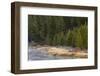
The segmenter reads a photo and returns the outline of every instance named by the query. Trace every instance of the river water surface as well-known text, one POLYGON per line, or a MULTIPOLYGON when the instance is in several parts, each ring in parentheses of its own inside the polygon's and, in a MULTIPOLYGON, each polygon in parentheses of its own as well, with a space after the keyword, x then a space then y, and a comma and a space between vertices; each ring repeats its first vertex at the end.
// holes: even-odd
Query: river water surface
POLYGON ((69 57, 65 56, 67 57, 60 56, 56 56, 48 54, 46 51, 32 47, 29 47, 28 50, 28 60, 49 60, 62 59, 70 59, 68 58, 73 59, 73 57, 69 57))

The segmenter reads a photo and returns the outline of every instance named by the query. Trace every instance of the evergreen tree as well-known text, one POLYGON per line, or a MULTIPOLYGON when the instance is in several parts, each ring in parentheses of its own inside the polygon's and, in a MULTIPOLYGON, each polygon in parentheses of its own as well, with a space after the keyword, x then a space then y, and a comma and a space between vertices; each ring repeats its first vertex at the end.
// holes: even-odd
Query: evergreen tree
POLYGON ((88 37, 87 33, 88 35, 87 18, 75 17, 71 17, 55 16, 50 16, 34 15, 29 15, 28 18, 28 37, 29 41, 33 41, 37 43, 41 43, 49 45, 64 45, 68 46, 77 47, 84 49, 85 48, 86 50, 87 46, 87 37, 88 37))

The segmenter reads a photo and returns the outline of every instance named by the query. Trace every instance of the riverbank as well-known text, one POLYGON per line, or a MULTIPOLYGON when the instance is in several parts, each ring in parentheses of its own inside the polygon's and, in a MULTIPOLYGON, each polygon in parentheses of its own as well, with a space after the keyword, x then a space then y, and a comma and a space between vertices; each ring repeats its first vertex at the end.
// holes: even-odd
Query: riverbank
POLYGON ((61 46, 57 47, 59 46, 53 47, 55 46, 51 46, 43 45, 45 46, 37 45, 38 46, 33 46, 31 47, 39 51, 44 52, 49 55, 57 56, 64 57, 64 58, 67 57, 80 58, 87 58, 88 56, 87 50, 82 50, 78 48, 74 48, 68 47, 62 46, 64 47, 61 46))

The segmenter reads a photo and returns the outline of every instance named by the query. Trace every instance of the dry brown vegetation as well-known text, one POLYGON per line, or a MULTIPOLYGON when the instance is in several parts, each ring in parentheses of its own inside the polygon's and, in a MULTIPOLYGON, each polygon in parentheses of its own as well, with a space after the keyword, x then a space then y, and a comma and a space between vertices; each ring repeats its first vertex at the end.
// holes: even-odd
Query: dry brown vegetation
POLYGON ((70 56, 78 58, 87 58, 88 56, 88 54, 86 50, 80 50, 82 49, 78 50, 80 49, 76 49, 72 51, 69 50, 71 49, 67 49, 59 47, 47 46, 35 46, 35 48, 39 49, 37 50, 45 51, 49 54, 56 56, 70 56))

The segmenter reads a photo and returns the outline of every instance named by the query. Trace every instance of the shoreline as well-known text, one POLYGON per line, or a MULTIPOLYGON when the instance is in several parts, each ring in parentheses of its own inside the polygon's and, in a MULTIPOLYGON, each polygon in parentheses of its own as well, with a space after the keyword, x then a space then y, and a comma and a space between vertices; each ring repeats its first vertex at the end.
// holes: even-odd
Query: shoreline
POLYGON ((46 52, 47 54, 55 56, 59 56, 66 57, 66 56, 78 58, 88 58, 88 55, 87 50, 83 50, 76 48, 78 49, 70 47, 61 46, 57 47, 59 46, 52 46, 44 45, 46 46, 42 45, 38 45, 36 46, 31 46, 31 47, 36 49, 40 51, 46 52))

